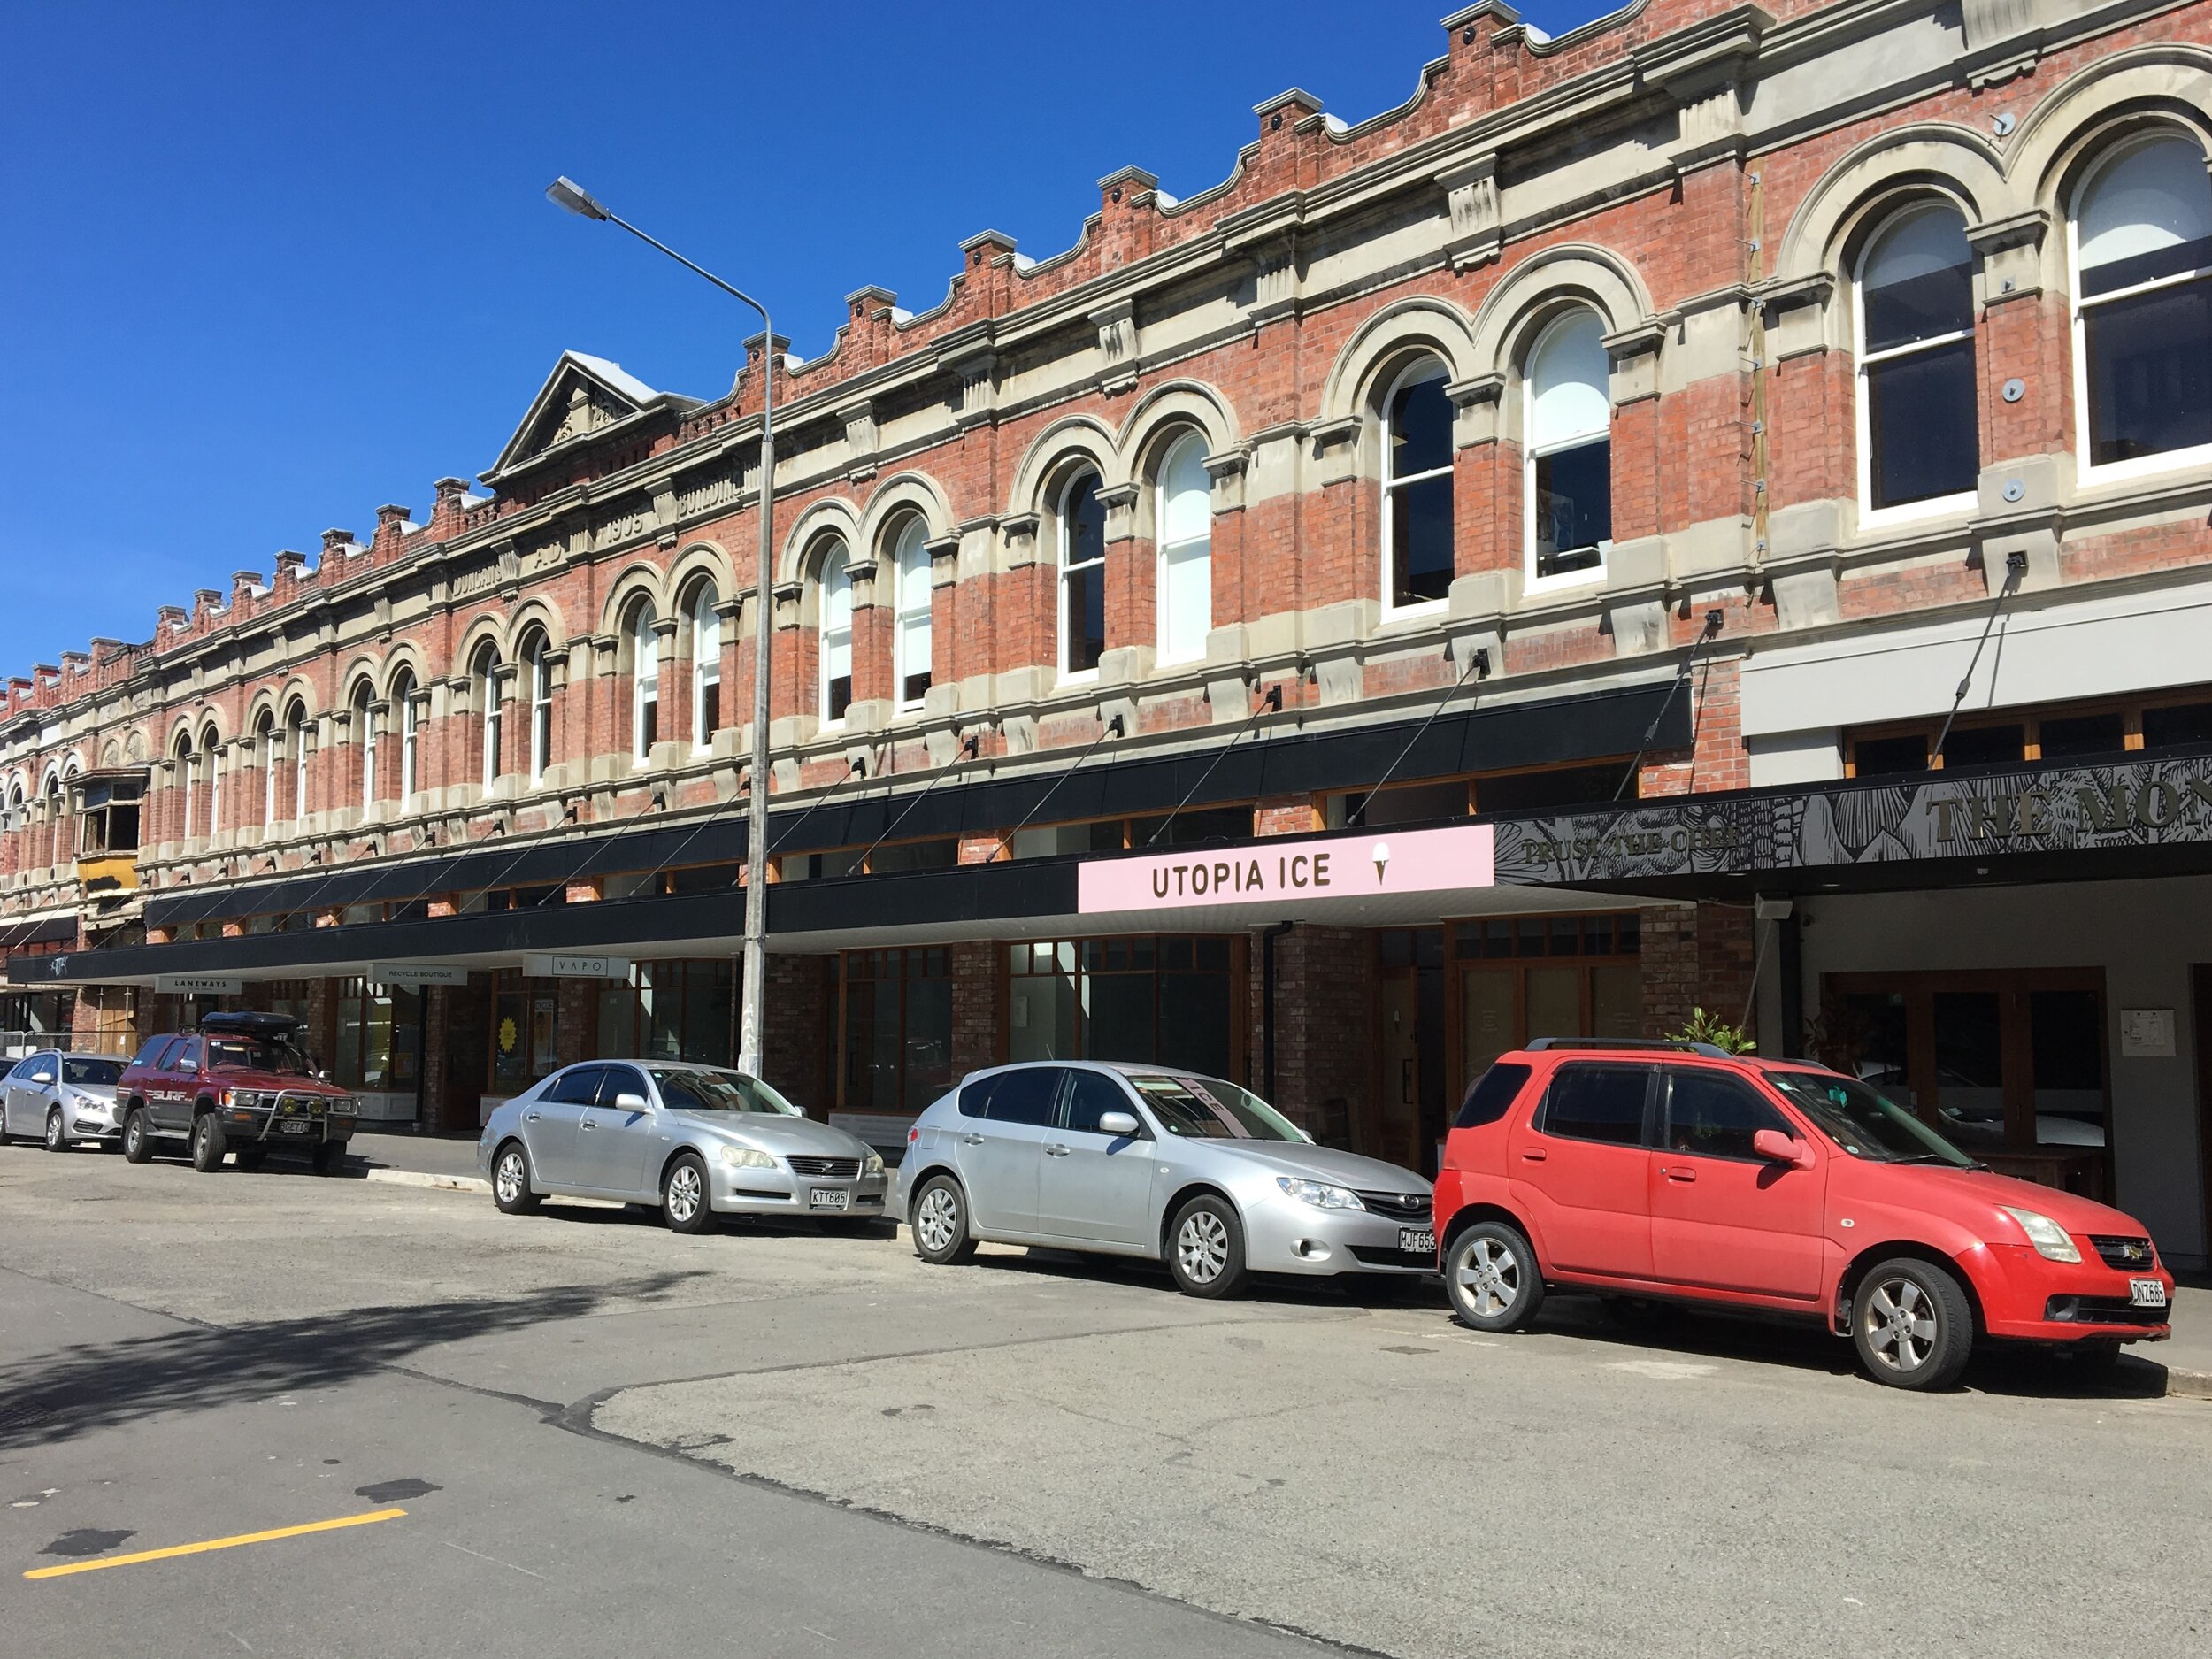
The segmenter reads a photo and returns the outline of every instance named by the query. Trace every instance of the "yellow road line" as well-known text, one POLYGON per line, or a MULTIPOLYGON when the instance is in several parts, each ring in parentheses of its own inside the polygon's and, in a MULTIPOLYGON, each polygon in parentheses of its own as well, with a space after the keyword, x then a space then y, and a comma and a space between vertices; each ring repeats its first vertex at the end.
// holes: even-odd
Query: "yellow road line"
POLYGON ((182 1556, 361 1525, 403 1517, 408 1512, 397 1507, 338 1518, 29 1571, 23 1575, 26 1579, 46 1579, 119 1566, 182 1556))

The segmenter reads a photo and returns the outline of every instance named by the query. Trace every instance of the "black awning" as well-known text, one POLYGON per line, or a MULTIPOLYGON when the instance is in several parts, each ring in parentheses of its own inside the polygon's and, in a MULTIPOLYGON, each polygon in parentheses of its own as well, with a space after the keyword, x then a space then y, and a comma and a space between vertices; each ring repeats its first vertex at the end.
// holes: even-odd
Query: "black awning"
POLYGON ((0 925, 0 955, 41 944, 73 941, 77 937, 79 923, 74 915, 58 915, 31 920, 0 925))

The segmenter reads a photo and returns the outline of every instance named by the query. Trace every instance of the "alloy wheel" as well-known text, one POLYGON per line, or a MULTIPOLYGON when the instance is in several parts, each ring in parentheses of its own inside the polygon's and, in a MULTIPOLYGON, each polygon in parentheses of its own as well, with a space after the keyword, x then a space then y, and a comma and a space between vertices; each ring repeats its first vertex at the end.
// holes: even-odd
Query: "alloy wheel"
POLYGON ((1939 1336, 1936 1306, 1917 1284, 1902 1278, 1888 1278, 1873 1286, 1866 1297, 1860 1317, 1867 1348, 1876 1363, 1901 1374, 1915 1372, 1926 1363, 1939 1336))
POLYGON ((956 1202, 949 1189, 941 1184, 932 1187, 922 1196, 912 1225, 924 1248, 934 1254, 949 1249, 956 1233, 958 1221, 956 1202))
POLYGON ((495 1172, 495 1197, 503 1204, 512 1205, 520 1195, 525 1183, 524 1159, 519 1152, 511 1148, 499 1161, 495 1172))
POLYGON ((1493 1239, 1485 1238, 1476 1240, 1457 1271, 1456 1280, 1475 1315, 1489 1318, 1502 1314, 1513 1302, 1520 1291, 1522 1268, 1516 1253, 1493 1239))
POLYGON ((44 1142, 47 1150, 56 1152, 65 1149, 64 1126, 61 1110, 58 1108, 50 1111, 46 1121, 44 1142))
POLYGON ((679 1166, 670 1178, 664 1206, 670 1220, 679 1225, 687 1223, 697 1214, 702 1194, 701 1182, 698 1171, 687 1164, 679 1166))
POLYGON ((1187 1217, 1178 1233, 1176 1245, 1179 1263, 1185 1276, 1194 1285, 1210 1285, 1222 1272, 1228 1263, 1230 1242, 1226 1227, 1219 1217, 1206 1210, 1196 1210, 1187 1217))

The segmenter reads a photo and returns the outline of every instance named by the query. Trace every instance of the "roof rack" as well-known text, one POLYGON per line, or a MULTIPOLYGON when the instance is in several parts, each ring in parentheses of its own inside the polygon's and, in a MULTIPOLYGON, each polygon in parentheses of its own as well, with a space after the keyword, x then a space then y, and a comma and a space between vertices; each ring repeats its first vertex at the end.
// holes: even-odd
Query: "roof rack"
POLYGON ((213 1010, 203 1015, 198 1021, 198 1028, 202 1033, 242 1035, 272 1035, 287 1034, 301 1027, 304 1022, 289 1015, 236 1010, 213 1010))
POLYGON ((1616 1039, 1539 1037, 1522 1044, 1525 1050, 1536 1052, 1571 1049, 1617 1050, 1655 1050, 1691 1053, 1704 1057, 1721 1059, 1738 1058, 1711 1042, 1675 1039, 1622 1038, 1616 1039))

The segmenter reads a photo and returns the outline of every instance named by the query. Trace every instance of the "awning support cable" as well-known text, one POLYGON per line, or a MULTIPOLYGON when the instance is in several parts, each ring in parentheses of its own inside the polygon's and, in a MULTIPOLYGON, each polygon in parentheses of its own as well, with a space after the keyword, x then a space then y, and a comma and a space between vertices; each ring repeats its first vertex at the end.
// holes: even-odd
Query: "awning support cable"
POLYGON ((1465 687, 1471 675, 1479 681, 1487 679, 1492 669, 1487 648, 1478 648, 1472 652, 1467 665, 1401 749, 1378 781, 1365 792, 1360 810, 1363 820, 1367 803, 1375 799, 1410 754, 1421 738, 1440 716, 1452 699, 1465 687))
POLYGON ((1233 738, 1217 751, 1213 760, 1148 839, 1146 844, 1148 848, 1158 841, 1180 811, 1188 804, 1229 753, 1242 738, 1256 729, 1260 717, 1270 712, 1281 712, 1282 689, 1279 682, 1270 687, 1251 715, 1233 738))
POLYGON ((2027 567, 2026 552, 2016 549, 2007 556, 2006 571, 1964 676, 1958 684, 1955 696, 1928 762, 1931 771, 1939 764, 1955 718, 1970 691, 1978 664, 2007 599, 2010 596, 2016 582, 2024 577, 2027 567))
POLYGON ((1647 728, 1611 798, 1617 802, 1631 781, 1637 778, 1641 761, 1655 739, 1661 726, 1696 664, 1698 649, 1718 635, 1724 621, 1724 613, 1720 608, 1708 610, 1700 638, 1693 641, 1663 702, 1647 728))
MULTIPOLYGON (((946 777, 952 774, 956 768, 949 764, 938 771, 923 789, 916 793, 904 808, 863 852, 856 863, 864 866, 867 859, 898 827, 915 809, 946 777)), ((971 761, 977 757, 979 743, 979 736, 972 734, 962 741, 956 754, 971 761)))
POLYGON ((1121 736, 1124 729, 1122 717, 1117 713, 1108 718, 1099 737, 1056 777, 1044 793, 1013 829, 999 838, 996 852, 1009 849, 1017 837, 1031 823, 1064 781, 1077 770, 1109 739, 1121 736))

